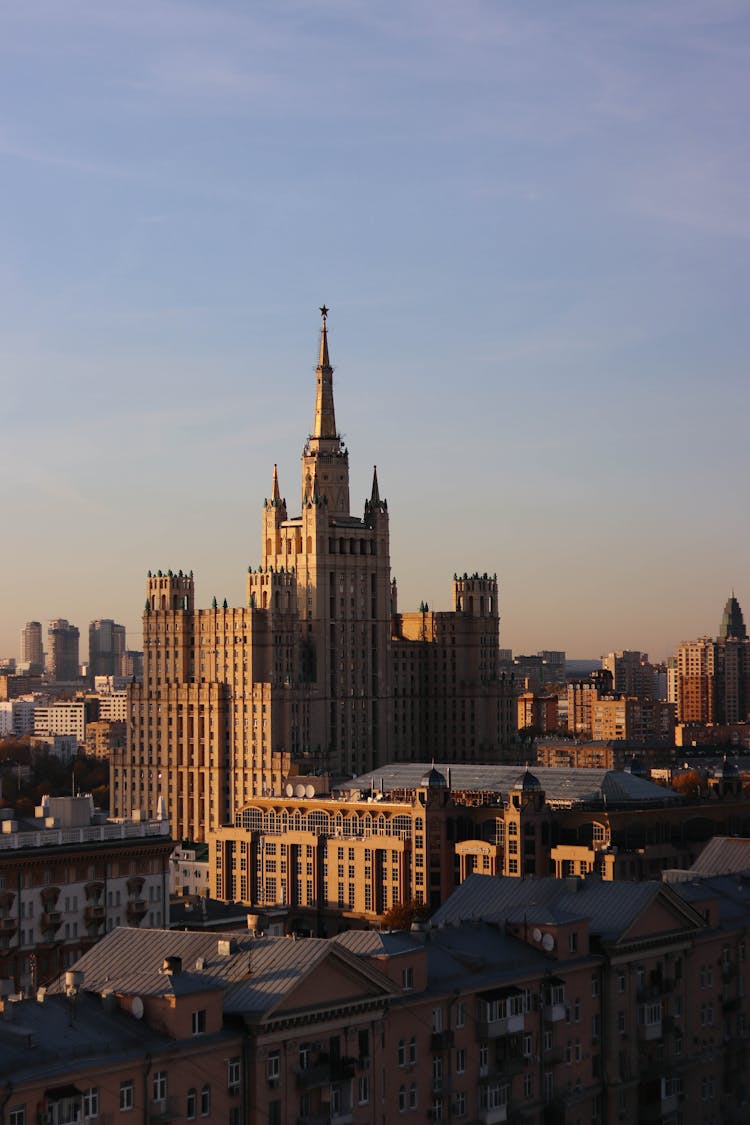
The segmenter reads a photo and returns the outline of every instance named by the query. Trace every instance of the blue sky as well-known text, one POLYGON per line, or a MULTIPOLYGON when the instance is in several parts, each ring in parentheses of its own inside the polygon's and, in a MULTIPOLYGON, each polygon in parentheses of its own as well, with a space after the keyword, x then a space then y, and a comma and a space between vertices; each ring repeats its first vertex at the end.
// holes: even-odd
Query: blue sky
POLYGON ((328 303, 338 422, 350 447, 354 510, 366 496, 374 462, 391 512, 391 559, 403 608, 448 607, 453 571, 497 571, 501 584, 501 643, 519 652, 558 647, 577 657, 637 646, 662 659, 681 639, 715 631, 732 586, 750 615, 748 491, 748 374, 750 5, 729 0, 566 2, 409 0, 306 2, 11 0, 0 13, 0 387, 4 532, 0 653, 16 654, 22 622, 64 615, 84 629, 94 616, 124 621, 137 648, 147 568, 194 569, 199 605, 216 596, 242 605, 246 566, 259 561, 261 512, 275 461, 291 508, 299 506, 299 454, 312 421, 319 304, 328 303))

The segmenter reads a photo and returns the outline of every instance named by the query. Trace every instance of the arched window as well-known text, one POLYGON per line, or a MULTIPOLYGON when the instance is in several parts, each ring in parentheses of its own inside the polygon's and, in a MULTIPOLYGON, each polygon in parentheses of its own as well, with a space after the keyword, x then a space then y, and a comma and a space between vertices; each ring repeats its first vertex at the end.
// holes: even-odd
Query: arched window
POLYGON ((312 542, 312 537, 308 536, 307 539, 307 554, 312 554, 313 547, 312 542))

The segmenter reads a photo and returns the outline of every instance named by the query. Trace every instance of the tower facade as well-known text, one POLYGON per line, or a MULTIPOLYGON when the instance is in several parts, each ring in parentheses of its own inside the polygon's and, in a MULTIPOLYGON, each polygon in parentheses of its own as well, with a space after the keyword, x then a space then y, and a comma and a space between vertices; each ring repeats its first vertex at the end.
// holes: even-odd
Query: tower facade
POLYGON ((33 670, 42 671, 44 666, 44 658, 41 623, 37 621, 26 622, 21 630, 20 639, 21 657, 21 663, 27 663, 33 666, 33 670))
POLYGON ((116 623, 111 619, 100 619, 91 622, 89 626, 89 676, 116 676, 123 675, 124 656, 126 648, 126 627, 116 623))
POLYGON ((144 659, 143 682, 129 684, 128 745, 112 753, 111 798, 115 815, 126 816, 138 809, 150 814, 163 797, 175 837, 202 840, 253 798, 280 793, 290 774, 327 772, 340 777, 372 771, 395 755, 416 760, 437 752, 456 760, 497 760, 501 746, 515 731, 513 693, 497 676, 498 622, 496 578, 476 575, 455 580, 453 609, 450 613, 396 615, 396 590, 390 574, 388 504, 380 495, 377 469, 361 516, 350 512, 349 454, 337 428, 324 305, 317 367, 314 422, 301 456, 300 513, 291 515, 274 466, 271 493, 263 505, 261 566, 248 569, 246 605, 195 610, 193 573, 149 572, 143 621, 144 659), (434 663, 441 675, 420 678, 417 689, 404 668, 434 663), (404 719, 405 708, 421 718, 419 736, 404 719), (394 680, 399 680, 398 724, 394 720, 394 680))
POLYGON ((73 681, 79 678, 79 629, 64 619, 55 619, 49 622, 48 631, 47 670, 50 679, 54 681, 73 681))

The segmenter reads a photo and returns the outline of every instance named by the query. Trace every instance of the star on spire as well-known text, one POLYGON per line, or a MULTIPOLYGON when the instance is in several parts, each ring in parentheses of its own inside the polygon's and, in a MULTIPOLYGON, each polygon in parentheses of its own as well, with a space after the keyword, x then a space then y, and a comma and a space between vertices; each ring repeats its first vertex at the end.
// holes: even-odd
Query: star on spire
POLYGON ((329 310, 324 304, 319 310, 321 314, 324 321, 326 320, 329 310))

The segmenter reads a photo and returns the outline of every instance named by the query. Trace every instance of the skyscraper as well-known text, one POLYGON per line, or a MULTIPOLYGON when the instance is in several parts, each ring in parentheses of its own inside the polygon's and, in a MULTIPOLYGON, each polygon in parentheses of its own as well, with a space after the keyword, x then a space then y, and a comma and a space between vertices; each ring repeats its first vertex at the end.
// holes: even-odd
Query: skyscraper
POLYGON ((123 667, 126 644, 126 633, 125 626, 117 624, 111 619, 100 619, 91 622, 89 626, 89 676, 119 676, 124 674, 123 667))
POLYGON ((21 631, 20 635, 21 649, 21 663, 33 666, 32 670, 40 672, 44 669, 44 656, 42 636, 42 624, 37 621, 26 622, 21 631))
POLYGON ((683 723, 734 723, 747 721, 750 717, 750 643, 747 639, 742 610, 732 594, 725 605, 718 638, 714 639, 707 637, 679 644, 677 652, 677 719, 683 723))
POLYGON ((498 757, 514 733, 512 686, 497 674, 498 620, 496 579, 485 574, 454 580, 454 611, 438 615, 396 615, 396 590, 390 574, 388 504, 380 495, 376 470, 362 516, 350 513, 349 454, 337 428, 324 305, 317 370, 314 423, 302 453, 301 514, 290 515, 275 466, 270 497, 263 503, 261 567, 248 569, 246 606, 195 610, 193 573, 149 572, 144 623, 144 683, 129 685, 129 745, 112 760, 112 801, 117 816, 138 808, 150 811, 163 795, 175 835, 200 840, 252 797, 277 792, 291 770, 346 775, 376 769, 396 750, 399 757, 424 758, 442 715, 427 714, 438 695, 445 701, 446 730, 440 725, 440 750, 460 760, 498 757), (421 679, 408 669, 425 667, 425 659, 433 670, 421 679), (394 723, 394 683, 400 695, 394 723))
POLYGON ((51 680, 64 682, 76 680, 79 676, 79 629, 64 619, 55 619, 49 622, 48 632, 47 667, 48 676, 51 680))

